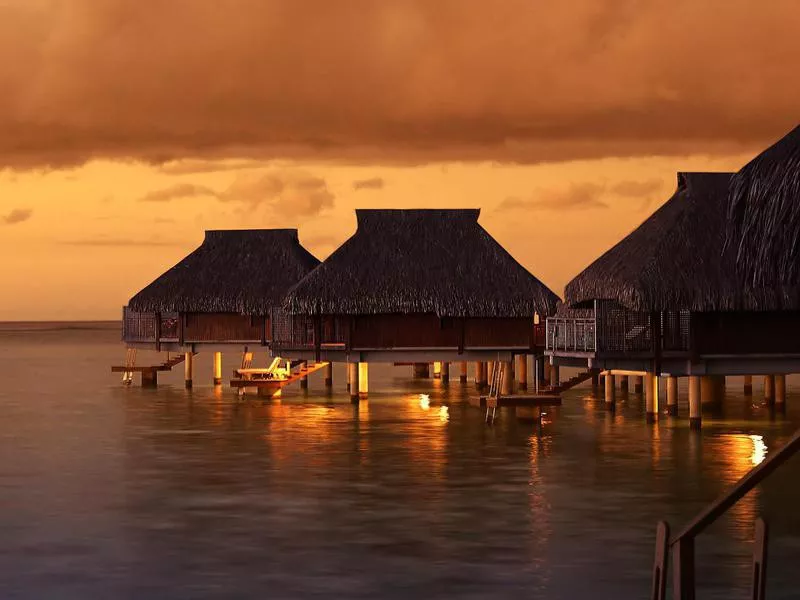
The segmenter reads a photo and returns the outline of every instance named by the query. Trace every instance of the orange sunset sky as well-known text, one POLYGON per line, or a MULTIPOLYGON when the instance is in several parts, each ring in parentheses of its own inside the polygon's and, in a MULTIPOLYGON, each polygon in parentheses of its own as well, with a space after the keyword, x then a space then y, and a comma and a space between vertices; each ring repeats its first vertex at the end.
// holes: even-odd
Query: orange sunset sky
POLYGON ((355 230, 355 207, 481 207, 481 223, 524 265, 560 295, 569 279, 643 220, 673 193, 677 170, 734 170, 800 121, 800 4, 795 0, 621 0, 617 1, 453 0, 0 0, 0 320, 115 319, 129 297, 200 243, 205 228, 299 227, 301 242, 322 259, 355 230))

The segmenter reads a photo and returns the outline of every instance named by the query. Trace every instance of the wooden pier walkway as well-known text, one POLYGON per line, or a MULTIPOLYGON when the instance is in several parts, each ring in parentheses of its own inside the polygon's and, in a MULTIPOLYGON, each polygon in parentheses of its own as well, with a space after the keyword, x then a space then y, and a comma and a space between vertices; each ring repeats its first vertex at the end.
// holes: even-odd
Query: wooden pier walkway
MULTIPOLYGON (((130 364, 124 365, 117 365, 111 366, 111 372, 116 373, 122 373, 131 377, 133 373, 141 373, 143 387, 155 387, 157 384, 157 373, 170 371, 176 366, 184 362, 186 358, 185 354, 181 353, 171 357, 161 363, 154 365, 135 365, 135 353, 129 358, 130 364)), ((124 381, 130 382, 129 378, 124 381)))

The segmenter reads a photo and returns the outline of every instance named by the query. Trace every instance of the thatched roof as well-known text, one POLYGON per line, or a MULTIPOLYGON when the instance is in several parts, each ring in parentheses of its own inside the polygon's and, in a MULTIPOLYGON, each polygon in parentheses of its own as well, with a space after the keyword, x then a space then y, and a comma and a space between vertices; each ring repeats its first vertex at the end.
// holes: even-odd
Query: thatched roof
POLYGON ((207 231, 202 245, 132 298, 129 303, 129 308, 138 311, 175 312, 226 312, 261 315, 267 314, 271 308, 280 305, 288 289, 319 264, 318 260, 299 244, 297 229, 266 229, 262 230, 241 230, 207 231))
POLYGON ((479 210, 356 210, 358 226, 356 233, 293 289, 287 297, 286 307, 290 312, 304 314, 388 314, 433 313, 445 317, 529 317, 535 313, 552 314, 558 297, 527 271, 478 224, 479 210))
POLYGON ((731 173, 678 173, 678 188, 671 198, 635 230, 595 261, 566 286, 566 303, 575 306, 594 300, 614 300, 633 310, 721 310, 732 308, 736 302, 732 260, 723 259, 725 208, 731 173))
POLYGON ((737 265, 743 281, 758 307, 764 309, 800 309, 800 208, 800 125, 742 168, 732 180, 728 212, 729 221, 726 233, 726 244, 736 256, 737 265))

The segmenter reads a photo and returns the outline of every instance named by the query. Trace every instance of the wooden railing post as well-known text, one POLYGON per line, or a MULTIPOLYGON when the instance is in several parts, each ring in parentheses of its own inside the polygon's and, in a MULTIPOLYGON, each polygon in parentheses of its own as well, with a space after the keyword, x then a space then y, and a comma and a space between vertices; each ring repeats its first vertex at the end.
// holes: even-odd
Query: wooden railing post
POLYGON ((753 567, 752 600, 765 600, 767 565, 768 527, 763 519, 759 518, 755 522, 755 533, 753 559, 753 567))
POLYGON ((651 600, 666 600, 666 584, 668 569, 669 545, 669 525, 664 521, 660 521, 657 527, 655 559, 654 561, 651 600))
POLYGON ((673 600, 695 600, 695 571, 694 538, 687 536, 678 539, 672 547, 673 589, 673 600))

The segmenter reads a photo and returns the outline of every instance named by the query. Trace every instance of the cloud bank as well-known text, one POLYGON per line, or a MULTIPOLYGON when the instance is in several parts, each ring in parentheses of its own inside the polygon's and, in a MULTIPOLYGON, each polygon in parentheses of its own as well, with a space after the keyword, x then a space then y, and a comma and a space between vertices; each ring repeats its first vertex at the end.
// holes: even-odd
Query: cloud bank
MULTIPOLYGON (((376 164, 441 160, 491 160, 529 162, 613 156, 737 152, 760 147, 796 124, 800 82, 795 73, 800 41, 796 31, 800 8, 796 0, 727 0, 724 4, 691 0, 533 2, 529 0, 349 0, 345 2, 317 0, 169 0, 157 3, 135 0, 5 0, 0 6, 0 169, 77 165, 96 157, 162 163, 187 159, 332 159, 376 164)), ((178 163, 174 171, 194 167, 178 163)))

